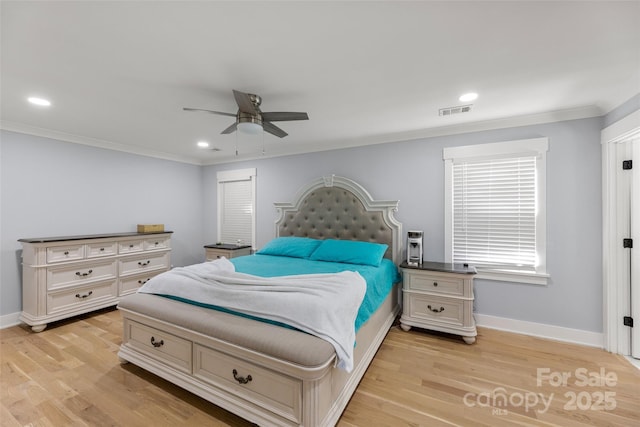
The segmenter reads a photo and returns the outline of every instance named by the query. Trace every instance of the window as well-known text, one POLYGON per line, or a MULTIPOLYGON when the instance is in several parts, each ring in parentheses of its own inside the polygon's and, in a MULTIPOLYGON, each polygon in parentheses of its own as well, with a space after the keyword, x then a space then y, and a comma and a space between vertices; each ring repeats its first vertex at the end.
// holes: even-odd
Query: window
POLYGON ((221 171, 217 173, 218 191, 218 241, 227 244, 238 244, 255 246, 255 202, 256 170, 252 168, 232 171, 221 171))
POLYGON ((546 284, 548 276, 546 272, 546 214, 545 203, 547 138, 532 139, 459 147, 444 148, 445 169, 445 261, 456 263, 469 263, 477 268, 479 278, 539 284, 546 284))

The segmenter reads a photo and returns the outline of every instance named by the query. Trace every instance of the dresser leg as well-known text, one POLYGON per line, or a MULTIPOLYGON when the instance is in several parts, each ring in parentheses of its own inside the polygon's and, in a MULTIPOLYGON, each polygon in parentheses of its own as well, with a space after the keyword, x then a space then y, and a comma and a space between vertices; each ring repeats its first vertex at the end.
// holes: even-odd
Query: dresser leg
POLYGON ((47 326, 47 324, 43 324, 45 325, 36 325, 31 327, 32 331, 36 333, 42 332, 47 326))
POLYGON ((412 326, 401 323, 400 326, 403 331, 405 331, 405 332, 410 330, 412 326))
POLYGON ((463 336, 463 340, 464 340, 466 344, 472 344, 476 341, 476 337, 467 336, 463 336))

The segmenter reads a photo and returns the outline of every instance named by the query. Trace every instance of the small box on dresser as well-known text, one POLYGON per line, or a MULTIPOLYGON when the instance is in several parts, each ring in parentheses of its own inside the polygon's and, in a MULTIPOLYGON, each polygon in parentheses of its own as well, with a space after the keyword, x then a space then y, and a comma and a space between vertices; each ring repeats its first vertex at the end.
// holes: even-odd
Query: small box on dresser
POLYGON ((413 265, 403 262, 400 266, 403 276, 403 308, 400 321, 402 330, 408 331, 412 327, 416 327, 454 334, 462 336, 467 345, 475 342, 477 334, 473 312, 474 295, 473 290, 473 279, 476 272, 475 268, 459 264, 429 262, 413 265))
POLYGON ((150 278, 170 269, 171 231, 159 233, 124 233, 19 239, 23 247, 22 256, 22 297, 23 305, 20 320, 31 326, 35 333, 45 329, 48 323, 117 304, 120 297, 134 292, 150 278))

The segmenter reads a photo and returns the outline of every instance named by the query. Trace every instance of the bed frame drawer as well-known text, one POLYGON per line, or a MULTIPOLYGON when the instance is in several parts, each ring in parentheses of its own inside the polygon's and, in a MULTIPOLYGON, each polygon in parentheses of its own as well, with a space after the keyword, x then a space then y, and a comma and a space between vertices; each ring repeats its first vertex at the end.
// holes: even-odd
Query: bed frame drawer
POLYGON ((302 381, 265 368, 260 367, 218 351, 199 345, 194 343, 194 376, 204 381, 236 395, 250 400, 252 404, 258 405, 296 424, 300 424, 302 413, 302 381))
POLYGON ((190 373, 192 364, 192 342, 168 333, 130 320, 125 327, 125 337, 127 344, 133 347, 137 350, 163 362, 167 365, 184 372, 190 373))

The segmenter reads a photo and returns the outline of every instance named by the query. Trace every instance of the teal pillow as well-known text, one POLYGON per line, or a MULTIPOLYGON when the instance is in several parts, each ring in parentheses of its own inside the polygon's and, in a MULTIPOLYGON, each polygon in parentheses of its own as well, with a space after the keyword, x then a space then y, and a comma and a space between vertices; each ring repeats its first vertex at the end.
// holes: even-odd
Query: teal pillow
POLYGON ((256 252, 257 254, 281 256, 300 258, 308 258, 320 244, 321 241, 309 238, 299 237, 295 237, 282 237, 276 238, 267 243, 263 248, 256 252))
POLYGON ((316 250, 310 256, 311 261, 312 260, 356 264, 364 265, 379 266, 389 245, 384 244, 360 241, 327 239, 322 241, 316 250))

